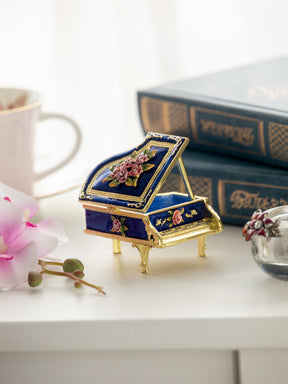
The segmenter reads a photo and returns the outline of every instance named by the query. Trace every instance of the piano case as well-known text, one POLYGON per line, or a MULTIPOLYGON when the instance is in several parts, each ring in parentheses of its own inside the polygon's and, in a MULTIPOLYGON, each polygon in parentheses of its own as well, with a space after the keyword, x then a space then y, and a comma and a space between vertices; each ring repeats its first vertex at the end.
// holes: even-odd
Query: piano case
POLYGON ((195 196, 190 186, 183 161, 181 156, 189 141, 189 138, 155 133, 148 133, 143 143, 128 152, 122 153, 108 159, 99 164, 90 174, 82 187, 79 200, 82 204, 86 214, 86 233, 111 238, 113 242, 113 253, 121 253, 121 241, 129 242, 140 251, 141 261, 141 273, 148 273, 148 257, 151 247, 162 248, 196 238, 198 239, 198 250, 199 256, 205 256, 205 235, 214 234, 222 231, 222 224, 218 215, 208 203, 207 197, 195 196), (178 192, 164 193, 159 192, 167 177, 177 162, 187 190, 187 194, 178 192))

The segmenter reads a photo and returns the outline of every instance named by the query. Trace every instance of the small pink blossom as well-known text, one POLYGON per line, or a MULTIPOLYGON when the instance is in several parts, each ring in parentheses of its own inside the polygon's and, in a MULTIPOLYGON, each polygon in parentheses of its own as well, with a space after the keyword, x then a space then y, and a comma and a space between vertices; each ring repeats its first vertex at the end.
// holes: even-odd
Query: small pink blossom
POLYGON ((121 165, 122 166, 126 168, 130 168, 135 160, 131 157, 129 157, 123 161, 121 165))
POLYGON ((175 210, 172 217, 173 223, 174 225, 178 225, 180 224, 182 220, 182 216, 180 211, 179 210, 175 210))
POLYGON ((271 218, 267 217, 267 213, 263 212, 259 209, 260 210, 255 211, 252 216, 250 220, 244 226, 242 230, 242 234, 245 238, 246 241, 249 241, 253 235, 263 236, 268 239, 271 237, 278 237, 282 235, 279 229, 279 221, 277 220, 274 222, 271 218))
POLYGON ((148 161, 148 156, 142 152, 142 153, 139 154, 136 159, 136 163, 141 164, 147 161, 148 161))
POLYGON ((138 176, 144 172, 149 170, 155 166, 155 164, 143 164, 155 156, 157 151, 153 150, 145 149, 145 151, 137 155, 133 153, 122 161, 113 165, 110 169, 110 173, 103 178, 102 183, 109 182, 109 187, 113 188, 118 186, 120 184, 124 184, 130 187, 137 187, 138 176))
POLYGON ((119 182, 120 183, 125 183, 128 177, 128 172, 126 168, 124 167, 120 167, 119 171, 116 174, 115 172, 115 177, 119 182))
POLYGON ((133 163, 130 170, 129 169, 128 175, 134 177, 135 177, 141 174, 142 172, 142 168, 140 164, 134 163, 133 163))
POLYGON ((113 221, 113 226, 112 231, 116 232, 120 232, 121 230, 121 222, 117 219, 115 218, 113 221))
POLYGON ((113 170, 110 174, 111 178, 115 178, 117 173, 120 171, 120 165, 116 165, 113 170))
POLYGON ((0 183, 0 290, 6 290, 15 286, 23 282, 27 281, 29 271, 35 269, 38 264, 38 258, 42 258, 51 252, 58 244, 62 240, 63 242, 67 240, 66 236, 60 223, 54 219, 47 219, 35 224, 29 220, 36 214, 38 207, 36 201, 31 197, 0 183))

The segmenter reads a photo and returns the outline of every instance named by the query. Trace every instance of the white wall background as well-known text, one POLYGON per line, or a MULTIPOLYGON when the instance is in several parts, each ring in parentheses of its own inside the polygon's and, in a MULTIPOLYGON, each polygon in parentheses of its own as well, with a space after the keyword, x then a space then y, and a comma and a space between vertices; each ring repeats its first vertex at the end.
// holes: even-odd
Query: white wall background
MULTIPOLYGON (((139 89, 182 78, 194 76, 288 53, 287 26, 288 2, 284 0, 197 0, 0 0, 0 37, 1 41, 0 86, 11 86, 32 88, 41 92, 45 100, 44 110, 66 113, 75 118, 83 129, 83 145, 76 162, 85 164, 90 168, 109 155, 130 148, 140 141, 142 134, 138 118, 135 92, 139 89)), ((59 152, 66 146, 61 143, 61 126, 57 131, 57 140, 39 140, 40 151, 49 151, 49 143, 59 152)))

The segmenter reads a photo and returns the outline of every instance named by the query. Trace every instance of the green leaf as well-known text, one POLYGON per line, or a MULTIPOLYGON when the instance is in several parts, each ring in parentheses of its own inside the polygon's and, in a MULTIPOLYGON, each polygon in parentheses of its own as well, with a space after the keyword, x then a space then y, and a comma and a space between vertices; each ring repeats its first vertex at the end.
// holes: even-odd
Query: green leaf
POLYGON ((110 175, 108 175, 108 177, 107 175, 103 181, 105 180, 106 181, 115 180, 113 179, 115 178, 110 175))
POLYGON ((121 226, 121 231, 124 230, 122 231, 127 231, 128 229, 129 228, 124 225, 121 226))
POLYGON ((135 159, 137 155, 137 151, 134 151, 131 155, 132 158, 135 159))
POLYGON ((155 150, 153 150, 148 153, 148 158, 150 159, 156 155, 157 151, 155 150))
POLYGON ((133 187, 136 187, 137 185, 137 183, 139 176, 135 177, 133 179, 133 187))
POLYGON ((184 213, 184 208, 183 206, 179 212, 182 214, 184 213))
POLYGON ((128 177, 125 183, 125 185, 129 186, 133 186, 133 179, 130 177, 128 177))
POLYGON ((142 170, 145 171, 149 170, 155 166, 155 164, 151 164, 143 163, 142 166, 142 170))
POLYGON ((113 180, 113 178, 109 175, 107 176, 105 176, 107 177, 103 179, 102 182, 102 183, 105 182, 113 180))
POLYGON ((110 188, 111 187, 114 187, 118 185, 119 183, 118 179, 115 178, 112 182, 109 183, 110 188))

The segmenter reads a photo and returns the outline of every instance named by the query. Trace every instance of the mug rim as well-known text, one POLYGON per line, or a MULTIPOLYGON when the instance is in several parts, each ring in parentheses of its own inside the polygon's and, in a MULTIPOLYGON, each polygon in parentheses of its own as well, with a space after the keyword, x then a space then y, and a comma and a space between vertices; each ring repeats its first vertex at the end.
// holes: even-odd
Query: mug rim
POLYGON ((2 115, 9 114, 17 112, 20 112, 28 110, 33 109, 39 106, 43 103, 43 100, 39 92, 35 91, 31 89, 22 88, 6 87, 0 87, 0 90, 6 91, 4 90, 11 91, 20 91, 30 93, 30 94, 33 93, 36 95, 37 95, 38 100, 23 106, 10 109, 7 109, 0 111, 0 116, 2 115))

